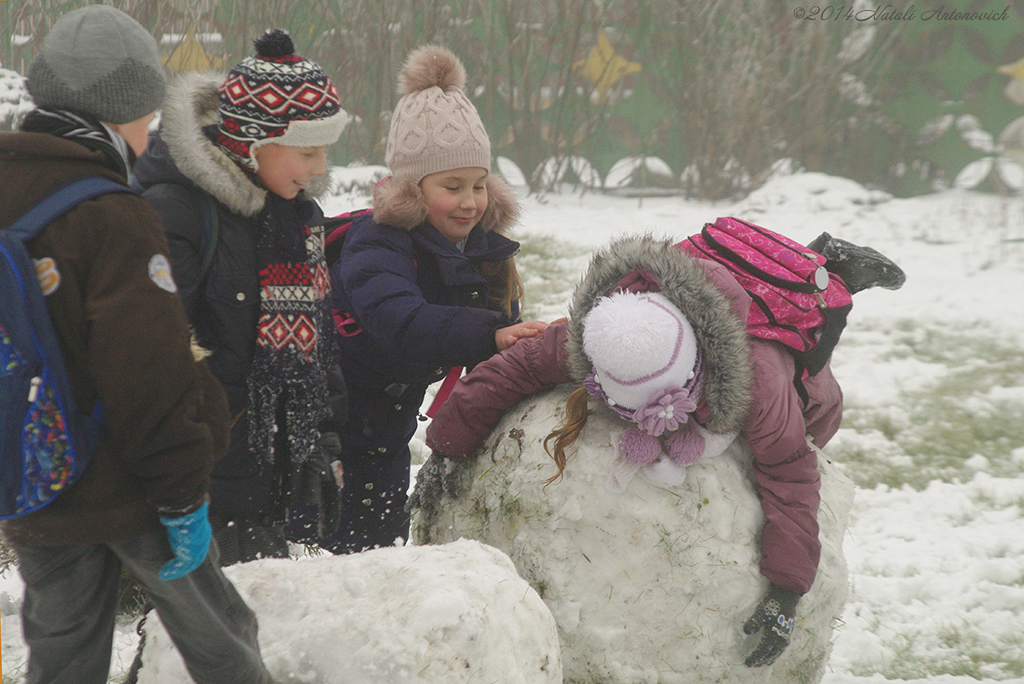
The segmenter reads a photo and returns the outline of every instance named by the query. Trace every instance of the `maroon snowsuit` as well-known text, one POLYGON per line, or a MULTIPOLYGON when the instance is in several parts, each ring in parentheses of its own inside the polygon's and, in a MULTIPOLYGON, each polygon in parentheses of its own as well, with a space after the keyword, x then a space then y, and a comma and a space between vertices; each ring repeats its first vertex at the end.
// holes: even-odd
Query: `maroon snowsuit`
MULTIPOLYGON (((842 393, 828 365, 815 376, 802 378, 810 400, 804 406, 794 386, 794 359, 781 344, 748 336, 746 342, 753 375, 749 388, 750 402, 741 429, 754 454, 753 469, 766 520, 762 533, 761 573, 778 587, 805 594, 813 584, 820 556, 817 517, 820 483, 815 452, 807 445, 807 434, 818 448, 823 447, 839 428, 842 410, 842 393)), ((537 338, 523 340, 478 366, 458 383, 427 429, 427 443, 435 452, 461 460, 475 453, 507 410, 527 396, 572 380, 572 350, 566 347, 571 323, 557 323, 537 338)), ((713 262, 697 260, 708 282, 723 295, 731 314, 744 323, 751 300, 725 268, 713 262)), ((705 397, 696 411, 697 420, 703 423, 710 412, 705 397)))

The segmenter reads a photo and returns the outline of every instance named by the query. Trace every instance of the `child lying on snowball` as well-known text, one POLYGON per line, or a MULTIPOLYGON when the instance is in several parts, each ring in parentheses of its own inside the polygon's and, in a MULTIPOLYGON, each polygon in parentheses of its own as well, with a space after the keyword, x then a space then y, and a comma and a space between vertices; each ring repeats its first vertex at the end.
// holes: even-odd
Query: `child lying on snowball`
MULTIPOLYGON (((765 627, 761 640, 744 662, 752 667, 772 664, 790 642, 798 600, 814 583, 820 554, 817 519, 820 483, 815 454, 806 437, 821 449, 838 430, 842 412, 842 393, 827 363, 818 373, 801 378, 808 400, 802 401, 795 386, 795 359, 782 344, 748 335, 746 325, 751 299, 723 265, 687 255, 670 242, 635 236, 618 241, 596 254, 574 294, 569 320, 554 323, 538 337, 525 340, 480 365, 460 381, 427 430, 427 443, 434 452, 420 471, 410 505, 429 519, 442 495, 458 496, 458 464, 479 448, 506 411, 525 397, 565 382, 581 385, 567 401, 565 422, 544 441, 558 468, 557 480, 566 466, 567 454, 585 426, 589 397, 599 398, 631 424, 619 438, 607 487, 622 492, 636 472, 661 485, 681 484, 687 465, 722 452, 738 434, 743 434, 754 454, 753 468, 765 518, 760 569, 770 586, 743 630, 750 635, 765 627)), ((895 289, 903 285, 904 273, 882 255, 823 234, 811 246, 830 259, 825 265, 853 293, 875 285, 895 289)))

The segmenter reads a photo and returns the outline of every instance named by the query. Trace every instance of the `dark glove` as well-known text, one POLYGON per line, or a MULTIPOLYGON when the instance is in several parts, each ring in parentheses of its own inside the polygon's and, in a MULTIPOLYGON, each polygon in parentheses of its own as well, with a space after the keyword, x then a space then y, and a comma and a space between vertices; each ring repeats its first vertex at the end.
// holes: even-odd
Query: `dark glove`
POLYGON ((203 502, 201 506, 193 512, 177 517, 160 517, 160 521, 166 528, 171 549, 175 557, 163 565, 157 576, 164 581, 177 579, 185 576, 200 566, 207 556, 211 541, 212 531, 208 518, 208 503, 203 502))
POLYGON ((743 627, 744 634, 752 635, 764 628, 760 641, 744 662, 747 667, 758 667, 771 665, 790 643, 790 636, 795 626, 796 607, 801 595, 771 584, 768 591, 755 610, 753 615, 747 620, 743 627))
POLYGON ((318 521, 318 535, 324 537, 333 535, 337 530, 341 520, 342 506, 342 491, 343 483, 335 474, 335 466, 340 469, 342 448, 338 435, 332 431, 322 434, 319 444, 322 457, 319 461, 319 471, 320 493, 318 521))
POLYGON ((415 487, 405 506, 406 512, 420 511, 424 527, 429 527, 438 513, 440 500, 445 496, 456 498, 460 496, 462 488, 462 477, 466 462, 462 460, 449 459, 436 452, 432 452, 417 474, 415 487))
POLYGON ((331 432, 321 434, 316 448, 304 462, 295 464, 290 475, 290 504, 303 504, 319 506, 331 488, 337 489, 337 484, 333 475, 332 462, 340 459, 342 450, 338 434, 331 432))
MULTIPOLYGON (((342 446, 338 434, 334 432, 326 432, 322 434, 318 444, 323 457, 322 464, 326 463, 326 469, 321 471, 320 475, 324 479, 329 479, 334 480, 333 469, 333 463, 336 461, 341 461, 342 453, 342 446)), ((336 486, 341 486, 339 482, 335 482, 336 486)))
POLYGON ((331 535, 337 528, 341 515, 341 501, 340 484, 335 477, 333 463, 341 461, 342 447, 338 435, 333 432, 324 432, 319 439, 317 447, 307 460, 295 466, 290 476, 290 503, 316 506, 318 513, 317 534, 322 537, 331 535))

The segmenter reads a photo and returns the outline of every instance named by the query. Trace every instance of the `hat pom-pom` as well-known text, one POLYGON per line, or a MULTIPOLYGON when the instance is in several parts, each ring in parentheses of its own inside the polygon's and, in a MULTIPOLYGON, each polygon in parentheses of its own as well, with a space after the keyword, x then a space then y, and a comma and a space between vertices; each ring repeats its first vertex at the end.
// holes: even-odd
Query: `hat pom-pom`
POLYGON ((267 58, 276 58, 288 56, 294 53, 294 44, 290 36, 286 31, 279 29, 272 29, 266 31, 263 36, 254 41, 254 45, 257 56, 267 58))
POLYGON ((648 464, 656 460, 662 452, 661 444, 658 439, 633 425, 626 429, 619 439, 618 447, 619 455, 627 462, 640 465, 648 464))
POLYGON ((461 89, 465 87, 466 73, 463 64, 453 52, 440 46, 428 45, 414 50, 407 59, 400 75, 398 93, 404 96, 436 86, 446 91, 456 88, 461 89))

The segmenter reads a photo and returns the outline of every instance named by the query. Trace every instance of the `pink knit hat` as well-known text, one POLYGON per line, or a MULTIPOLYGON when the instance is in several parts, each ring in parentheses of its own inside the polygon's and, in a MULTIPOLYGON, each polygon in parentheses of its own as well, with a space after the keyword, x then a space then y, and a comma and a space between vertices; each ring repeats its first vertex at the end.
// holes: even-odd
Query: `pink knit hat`
POLYGON ((399 92, 402 96, 393 113, 385 157, 385 161, 394 177, 418 183, 424 176, 438 172, 467 167, 480 167, 490 170, 491 152, 489 138, 477 111, 464 92, 466 76, 462 62, 449 50, 432 44, 417 49, 410 54, 401 72, 399 92))

